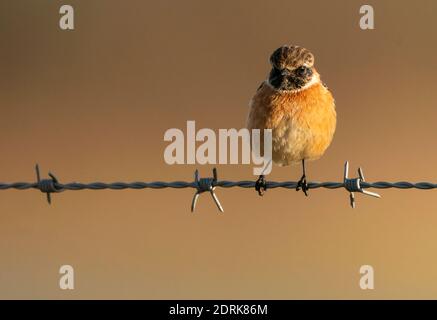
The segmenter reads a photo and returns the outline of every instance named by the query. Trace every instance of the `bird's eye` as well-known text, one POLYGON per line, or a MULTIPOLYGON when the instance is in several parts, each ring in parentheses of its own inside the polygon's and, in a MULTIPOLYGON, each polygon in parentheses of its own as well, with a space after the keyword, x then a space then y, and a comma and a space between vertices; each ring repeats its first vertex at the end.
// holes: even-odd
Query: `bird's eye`
POLYGON ((308 68, 304 66, 302 66, 296 69, 296 73, 301 76, 305 74, 308 68))

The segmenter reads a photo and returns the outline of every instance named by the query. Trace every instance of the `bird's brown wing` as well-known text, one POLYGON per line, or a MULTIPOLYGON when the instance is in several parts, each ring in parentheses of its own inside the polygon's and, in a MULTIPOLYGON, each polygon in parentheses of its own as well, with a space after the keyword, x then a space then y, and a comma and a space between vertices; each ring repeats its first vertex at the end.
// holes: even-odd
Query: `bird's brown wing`
POLYGON ((257 92, 265 85, 265 81, 263 81, 259 86, 256 91, 257 92))
POLYGON ((259 86, 256 91, 249 104, 249 111, 247 119, 246 125, 248 129, 265 129, 265 123, 266 119, 265 119, 267 115, 265 111, 263 97, 265 94, 264 92, 267 85, 264 80, 259 86))

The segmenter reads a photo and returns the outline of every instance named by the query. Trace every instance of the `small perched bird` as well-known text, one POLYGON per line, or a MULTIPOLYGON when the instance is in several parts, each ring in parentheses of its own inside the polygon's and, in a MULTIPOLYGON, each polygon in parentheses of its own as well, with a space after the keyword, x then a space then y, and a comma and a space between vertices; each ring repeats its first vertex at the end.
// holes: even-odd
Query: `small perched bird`
MULTIPOLYGON (((321 157, 332 141, 336 126, 336 114, 334 98, 326 86, 321 82, 320 77, 314 66, 314 55, 308 50, 302 47, 290 45, 285 45, 275 50, 270 57, 272 68, 268 77, 259 87, 251 101, 247 124, 247 129, 272 129, 272 161, 279 166, 286 166, 298 163, 302 163, 303 174, 296 187, 297 192, 301 189, 307 195, 308 187, 305 169, 305 160, 315 160, 321 157)), ((256 183, 265 182, 262 174, 256 183)))

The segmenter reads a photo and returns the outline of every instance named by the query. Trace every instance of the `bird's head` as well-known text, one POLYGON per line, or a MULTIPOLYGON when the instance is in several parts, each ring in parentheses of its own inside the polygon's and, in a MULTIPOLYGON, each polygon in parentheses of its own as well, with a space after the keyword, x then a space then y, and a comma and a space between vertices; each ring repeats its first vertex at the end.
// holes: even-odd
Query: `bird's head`
POLYGON ((314 55, 308 50, 302 47, 290 45, 285 45, 275 50, 270 57, 270 62, 272 66, 268 81, 269 83, 274 89, 282 91, 298 91, 304 89, 319 80, 319 77, 314 67, 314 55))

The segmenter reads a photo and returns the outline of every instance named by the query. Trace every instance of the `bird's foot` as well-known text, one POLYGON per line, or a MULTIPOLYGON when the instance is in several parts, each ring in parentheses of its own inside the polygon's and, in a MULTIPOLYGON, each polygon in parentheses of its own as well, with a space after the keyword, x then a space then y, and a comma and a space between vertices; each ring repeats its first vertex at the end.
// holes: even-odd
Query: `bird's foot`
POLYGON ((300 191, 302 189, 303 193, 304 191, 305 196, 308 196, 307 190, 308 192, 309 188, 306 178, 306 177, 304 174, 298 182, 296 187, 296 191, 300 191))
POLYGON ((258 179, 255 183, 255 190, 258 192, 259 196, 263 196, 265 191, 267 190, 267 186, 266 181, 264 175, 260 175, 258 179))

